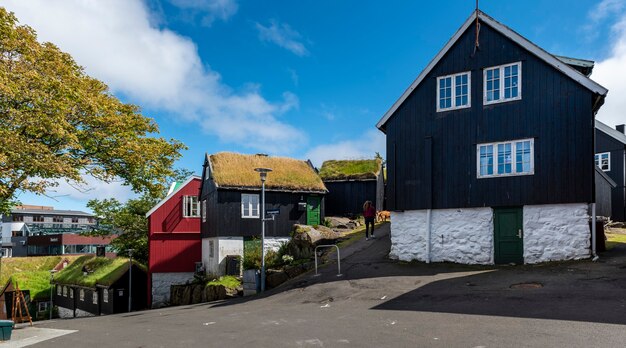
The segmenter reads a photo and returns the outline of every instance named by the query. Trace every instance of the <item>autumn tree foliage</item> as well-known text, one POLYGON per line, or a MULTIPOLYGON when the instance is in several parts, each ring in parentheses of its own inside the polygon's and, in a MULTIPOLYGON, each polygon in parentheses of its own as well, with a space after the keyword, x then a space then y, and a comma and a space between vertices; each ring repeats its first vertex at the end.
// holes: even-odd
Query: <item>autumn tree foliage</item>
POLYGON ((0 211, 8 209, 18 192, 31 192, 42 194, 62 180, 77 184, 84 183, 83 177, 90 176, 108 182, 121 179, 135 191, 156 195, 163 191, 168 176, 172 175, 172 165, 180 156, 180 151, 186 147, 178 141, 158 137, 158 128, 153 119, 143 116, 137 106, 123 103, 112 94, 104 83, 87 75, 82 67, 77 64, 69 54, 63 52, 52 43, 39 43, 34 29, 24 25, 19 25, 16 16, 0 7, 0 211))

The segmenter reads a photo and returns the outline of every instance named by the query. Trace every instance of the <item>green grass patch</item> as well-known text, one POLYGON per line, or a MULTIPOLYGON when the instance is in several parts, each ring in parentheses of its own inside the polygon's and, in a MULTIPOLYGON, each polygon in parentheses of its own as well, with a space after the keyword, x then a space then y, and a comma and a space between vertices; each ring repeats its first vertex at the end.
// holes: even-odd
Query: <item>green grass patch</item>
MULTIPOLYGON (((85 255, 78 258, 65 269, 55 276, 55 280, 60 283, 78 285, 89 287, 93 287, 97 284, 99 285, 110 286, 128 270, 129 262, 129 258, 114 258, 96 257, 92 255, 85 255), (87 269, 87 275, 83 275, 83 269, 87 269)), ((146 267, 135 262, 132 262, 143 269, 146 267)))
POLYGON ((606 245, 606 249, 609 250, 613 248, 618 244, 623 243, 621 244, 626 244, 626 234, 610 234, 606 234, 607 239, 605 243, 606 245))
POLYGON ((223 276, 218 279, 213 280, 208 282, 206 286, 215 285, 222 285, 226 287, 227 288, 233 289, 237 289, 241 284, 241 280, 238 278, 234 276, 223 276))
POLYGON ((335 180, 358 179, 376 179, 376 178, 380 171, 382 163, 381 159, 371 159, 369 160, 330 160, 323 163, 319 173, 320 177, 325 180, 335 180))

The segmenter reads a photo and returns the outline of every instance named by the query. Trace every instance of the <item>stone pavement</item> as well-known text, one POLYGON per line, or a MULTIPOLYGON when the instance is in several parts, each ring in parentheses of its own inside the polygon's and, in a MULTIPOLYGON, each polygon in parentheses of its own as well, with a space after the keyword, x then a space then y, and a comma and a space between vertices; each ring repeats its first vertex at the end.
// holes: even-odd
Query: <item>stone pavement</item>
MULTIPOLYGON (((17 324, 12 332, 12 336, 10 341, 0 341, 0 348, 11 347, 11 348, 26 347, 41 342, 65 335, 75 332, 77 330, 66 330, 46 328, 37 326, 40 322, 31 327, 29 324, 17 324)), ((46 324, 50 324, 52 322, 46 322, 46 324)))

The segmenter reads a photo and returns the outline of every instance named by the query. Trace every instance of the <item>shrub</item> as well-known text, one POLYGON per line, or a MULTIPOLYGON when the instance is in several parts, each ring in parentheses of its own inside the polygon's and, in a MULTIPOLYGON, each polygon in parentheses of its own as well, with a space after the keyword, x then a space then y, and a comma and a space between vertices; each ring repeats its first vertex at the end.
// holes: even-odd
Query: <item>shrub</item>
MULTIPOLYGON (((261 245, 260 240, 255 240, 254 243, 248 243, 244 249, 244 253, 243 266, 244 270, 253 269, 261 269, 261 245)), ((265 254, 265 264, 266 268, 270 268, 274 267, 279 264, 277 254, 274 250, 268 250, 265 254)))

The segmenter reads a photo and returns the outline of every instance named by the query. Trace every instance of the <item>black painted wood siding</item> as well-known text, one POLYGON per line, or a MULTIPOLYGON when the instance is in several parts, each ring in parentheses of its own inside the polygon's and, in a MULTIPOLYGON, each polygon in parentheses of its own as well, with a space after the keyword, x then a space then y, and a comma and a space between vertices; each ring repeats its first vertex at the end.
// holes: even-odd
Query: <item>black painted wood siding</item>
POLYGON ((625 146, 623 144, 612 137, 601 131, 596 129, 596 153, 610 152, 610 171, 605 172, 617 185, 617 187, 613 188, 611 195, 612 202, 611 203, 612 210, 611 219, 615 221, 626 221, 626 192, 625 183, 624 160, 625 146))
POLYGON ((325 181, 324 183, 329 192, 326 197, 326 215, 331 216, 358 215, 362 215, 363 211, 362 207, 366 200, 372 201, 376 207, 377 180, 369 180, 367 181, 325 181))
MULTIPOLYGON (((222 189, 207 190, 201 200, 207 200, 207 221, 201 225, 202 238, 217 237, 250 236, 261 236, 261 218, 241 218, 241 193, 260 194, 260 191, 246 191, 222 189)), ((325 195, 306 193, 297 193, 266 191, 266 209, 280 209, 280 214, 276 216, 274 221, 268 221, 266 225, 266 236, 275 237, 285 237, 289 236, 294 224, 306 224, 306 211, 298 210, 298 203, 307 201, 307 196, 317 196, 321 198, 320 217, 322 222, 325 216, 325 195)))
POLYGON ((388 163, 387 205, 390 210, 434 209, 492 206, 510 206, 582 202, 593 202, 594 191, 592 92, 558 71, 510 40, 483 23, 480 32, 480 50, 472 57, 475 31, 472 25, 416 89, 404 102, 386 124, 388 163), (477 179, 476 144, 519 139, 534 138, 534 175, 477 179), (522 100, 483 106, 483 68, 518 62, 522 63, 522 100), (471 71, 471 108, 444 112, 436 112, 436 77, 465 71, 471 71))

